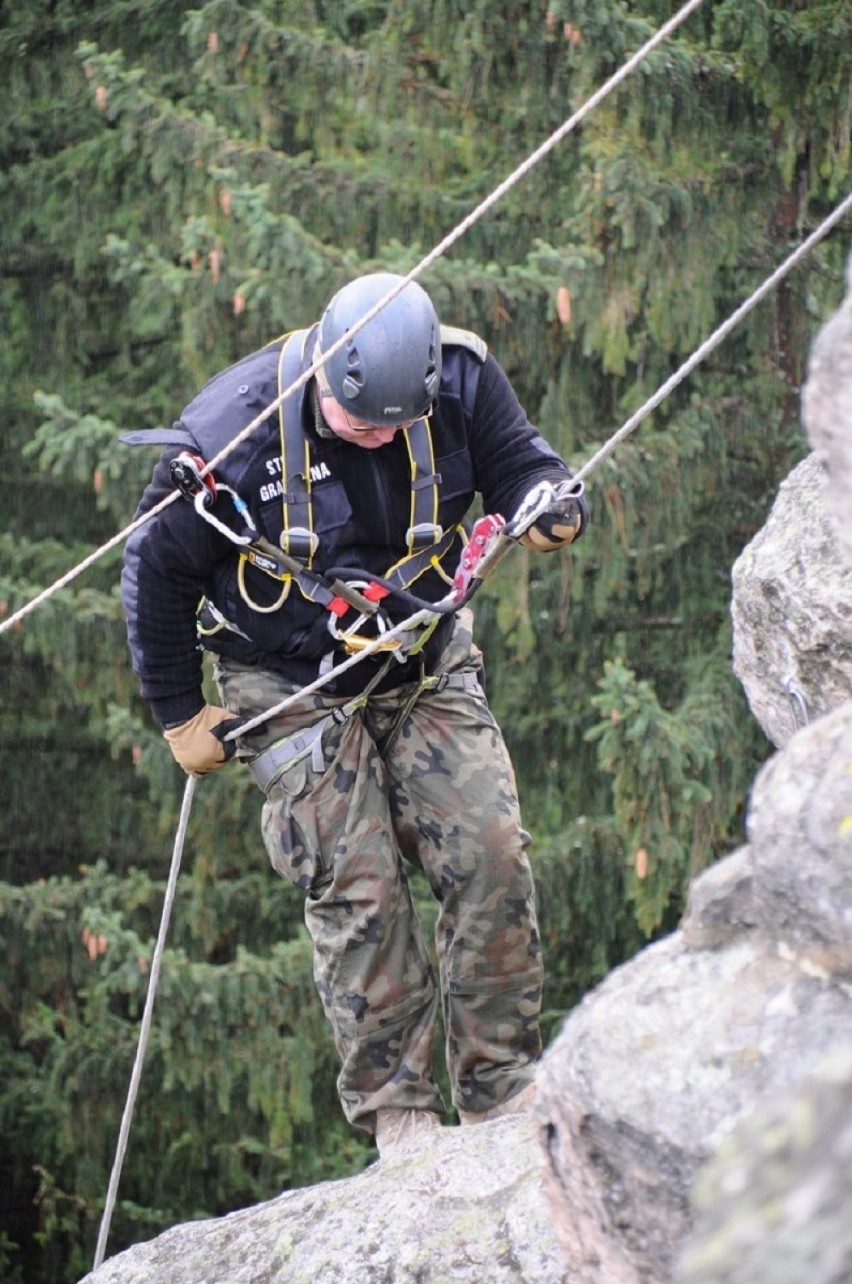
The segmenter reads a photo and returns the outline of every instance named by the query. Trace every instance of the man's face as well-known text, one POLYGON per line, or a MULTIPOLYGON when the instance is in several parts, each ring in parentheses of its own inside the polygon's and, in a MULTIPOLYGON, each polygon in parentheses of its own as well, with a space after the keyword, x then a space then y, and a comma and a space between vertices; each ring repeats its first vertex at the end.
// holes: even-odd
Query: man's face
POLYGON ((379 428, 374 424, 366 424, 360 419, 355 419, 327 392, 322 398, 322 416, 333 433, 347 442, 353 442, 354 446, 362 446, 369 451, 375 451, 376 447, 384 446, 393 440, 396 434, 406 428, 411 428, 411 424, 392 424, 379 428))
POLYGON ((323 418, 330 429, 342 439, 367 449, 374 449, 389 443, 397 433, 410 427, 412 422, 397 425, 381 426, 370 425, 352 417, 338 401, 328 392, 321 391, 321 406, 323 418))
POLYGON ((367 449, 375 449, 390 442, 398 431, 409 429, 414 421, 407 421, 397 425, 375 426, 351 416, 343 405, 332 395, 323 367, 317 371, 316 384, 323 418, 330 429, 342 439, 367 449))

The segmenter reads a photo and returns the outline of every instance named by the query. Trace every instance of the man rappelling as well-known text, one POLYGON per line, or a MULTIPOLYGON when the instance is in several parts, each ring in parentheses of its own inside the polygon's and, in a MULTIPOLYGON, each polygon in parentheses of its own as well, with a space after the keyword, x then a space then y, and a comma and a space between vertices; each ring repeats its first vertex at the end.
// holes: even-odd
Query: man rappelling
POLYGON ((274 869, 304 892, 316 983, 341 1058, 338 1092, 348 1121, 374 1135, 381 1156, 438 1126, 446 1108, 431 1066, 438 1005, 443 1013, 452 1104, 464 1125, 522 1109, 531 1101, 539 1041, 542 966, 533 888, 512 765, 482 687, 482 663, 456 568, 471 567, 503 519, 469 530, 465 519, 478 494, 488 515, 528 515, 514 530, 527 548, 550 552, 580 537, 589 519, 585 498, 565 464, 528 420, 501 366, 474 334, 441 326, 430 297, 410 281, 359 329, 362 320, 403 278, 380 273, 358 278, 334 295, 317 325, 283 337, 212 378, 169 430, 130 436, 166 446, 138 512, 152 509, 177 485, 191 502, 168 505, 133 534, 126 547, 122 591, 135 672, 176 760, 186 772, 199 775, 221 768, 236 751, 263 791, 262 836, 274 869), (438 904, 436 977, 410 895, 406 865, 422 871, 438 904), (279 399, 279 408, 211 472, 206 467, 259 409, 279 399), (221 705, 204 701, 200 644, 210 654, 221 705), (280 392, 315 365, 316 374, 282 402, 280 392), (286 710, 257 724, 253 720, 283 701, 286 710), (411 617, 411 603, 436 607, 411 617))

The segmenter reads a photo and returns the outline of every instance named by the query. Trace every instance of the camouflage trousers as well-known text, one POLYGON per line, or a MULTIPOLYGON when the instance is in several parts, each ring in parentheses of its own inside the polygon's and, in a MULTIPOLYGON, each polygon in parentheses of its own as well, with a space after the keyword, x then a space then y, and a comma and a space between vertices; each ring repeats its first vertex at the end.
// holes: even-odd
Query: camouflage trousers
MULTIPOLYGON (((386 752, 381 746, 412 689, 405 686, 374 696, 339 722, 326 715, 348 703, 321 691, 303 698, 241 741, 240 754, 248 758, 324 719, 321 737, 291 759, 267 788, 262 814, 263 839, 274 870, 306 893, 305 920, 313 943, 315 981, 342 1063, 337 1089, 347 1119, 372 1132, 378 1108, 445 1109, 432 1069, 438 1001, 442 1006, 452 1104, 466 1111, 486 1111, 513 1095, 529 1081, 541 1049, 538 1021, 541 1001, 542 967, 526 833, 521 828, 514 774, 503 739, 477 679, 481 655, 472 643, 470 611, 460 613, 438 668, 453 680, 421 692, 386 752), (405 862, 424 872, 438 907, 435 934, 438 983, 411 898, 405 862)), ((220 659, 215 675, 225 707, 249 717, 274 705, 296 690, 277 674, 220 659)))

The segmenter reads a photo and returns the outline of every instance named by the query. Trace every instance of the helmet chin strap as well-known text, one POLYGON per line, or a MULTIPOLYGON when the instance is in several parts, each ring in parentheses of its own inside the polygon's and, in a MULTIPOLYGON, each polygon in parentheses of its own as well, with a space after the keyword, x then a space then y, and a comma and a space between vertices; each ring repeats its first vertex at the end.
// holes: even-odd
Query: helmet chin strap
MULTIPOLYGON (((324 363, 317 367, 315 377, 318 389, 318 395, 321 402, 323 398, 330 397, 334 397, 326 373, 324 363)), ((320 346, 318 337, 314 344, 312 359, 313 365, 322 362, 324 355, 320 346)))
MULTIPOLYGON (((324 366, 320 366, 316 371, 312 393, 314 410, 315 426, 320 436, 329 438, 335 436, 333 429, 328 425, 322 410, 323 399, 333 396, 326 377, 324 366)), ((312 364, 316 364, 322 360, 322 354, 318 339, 314 345, 312 355, 310 359, 312 364)))

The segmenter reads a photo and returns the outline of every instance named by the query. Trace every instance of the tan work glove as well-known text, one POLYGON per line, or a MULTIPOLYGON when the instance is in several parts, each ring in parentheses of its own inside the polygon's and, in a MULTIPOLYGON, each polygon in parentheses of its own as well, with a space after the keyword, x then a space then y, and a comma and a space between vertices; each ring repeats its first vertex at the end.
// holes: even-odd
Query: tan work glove
POLYGON ((542 522, 538 523, 529 528, 521 537, 520 541, 523 546, 533 551, 552 551, 565 546, 572 542, 577 536, 582 527, 582 521, 578 516, 573 523, 562 521, 554 521, 548 524, 548 530, 542 529, 542 522))
POLYGON ((556 488, 554 507, 541 514, 536 521, 521 537, 520 541, 523 546, 534 551, 552 551, 570 544, 583 532, 588 521, 588 506, 582 491, 574 494, 571 481, 565 481, 556 488))
POLYGON ((217 706, 205 705, 193 718, 177 726, 163 731, 176 762, 189 774, 201 776, 220 768, 232 757, 236 749, 236 741, 223 742, 221 737, 246 720, 235 716, 229 711, 217 706))

